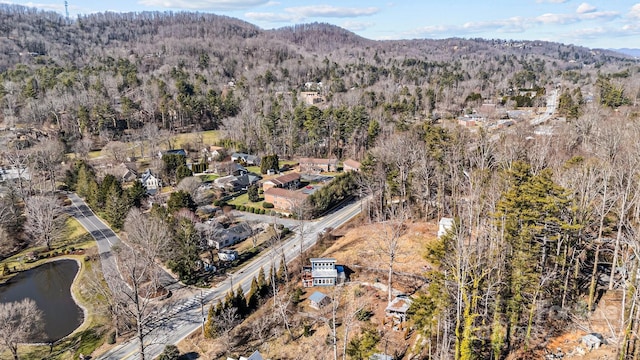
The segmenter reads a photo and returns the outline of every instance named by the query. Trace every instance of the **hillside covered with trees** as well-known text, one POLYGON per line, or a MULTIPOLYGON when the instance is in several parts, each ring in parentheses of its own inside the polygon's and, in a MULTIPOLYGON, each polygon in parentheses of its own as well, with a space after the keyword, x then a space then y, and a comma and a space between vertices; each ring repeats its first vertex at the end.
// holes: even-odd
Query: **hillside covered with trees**
MULTIPOLYGON (((533 358, 544 339, 559 333, 574 320, 587 318, 604 292, 623 292, 622 317, 615 320, 619 332, 606 335, 621 359, 637 358, 640 309, 640 181, 640 68, 635 60, 607 51, 547 42, 470 39, 373 41, 328 24, 310 24, 267 31, 235 19, 208 14, 184 13, 91 14, 68 21, 61 15, 0 3, 0 119, 6 128, 20 127, 42 129, 47 140, 34 145, 20 140, 7 145, 14 154, 31 147, 39 154, 36 174, 51 192, 62 175, 63 152, 86 158, 87 152, 116 143, 163 139, 168 134, 207 129, 221 130, 220 144, 230 149, 263 155, 276 154, 283 160, 303 156, 360 160, 361 176, 346 176, 344 187, 371 200, 364 215, 368 221, 389 224, 438 221, 442 216, 455 218, 455 226, 446 236, 424 245, 431 283, 416 294, 411 310, 413 325, 425 341, 417 352, 426 358, 484 359, 533 358), (490 108, 489 118, 502 121, 509 110, 545 108, 549 92, 559 90, 556 119, 546 131, 537 131, 526 121, 496 130, 460 127, 454 119, 490 108)), ((114 178, 99 179, 83 165, 70 172, 78 194, 95 187, 95 203, 125 229, 125 217, 116 201, 113 208, 105 206, 107 199, 128 197, 127 209, 140 200, 141 188, 123 190, 114 178)), ((12 204, 0 220, 1 232, 20 233, 20 199, 4 199, 12 204)), ((287 309, 280 309, 273 326, 285 326, 287 309)), ((389 252, 389 282, 393 272, 393 252, 389 252)), ((30 188, 16 193, 18 197, 37 191, 30 188)), ((175 259, 176 268, 189 260, 175 259)))

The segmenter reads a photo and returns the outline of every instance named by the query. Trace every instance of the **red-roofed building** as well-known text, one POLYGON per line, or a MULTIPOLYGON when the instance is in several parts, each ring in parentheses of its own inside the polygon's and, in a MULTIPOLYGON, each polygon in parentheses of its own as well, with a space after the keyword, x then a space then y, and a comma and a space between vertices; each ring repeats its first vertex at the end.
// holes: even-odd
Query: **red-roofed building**
POLYGON ((300 184, 301 174, 294 172, 287 174, 268 180, 264 181, 262 186, 265 191, 271 188, 296 189, 300 188, 300 184))
POLYGON ((275 208, 289 211, 302 203, 306 199, 308 195, 304 194, 305 193, 285 189, 274 187, 264 190, 265 201, 273 204, 275 208))

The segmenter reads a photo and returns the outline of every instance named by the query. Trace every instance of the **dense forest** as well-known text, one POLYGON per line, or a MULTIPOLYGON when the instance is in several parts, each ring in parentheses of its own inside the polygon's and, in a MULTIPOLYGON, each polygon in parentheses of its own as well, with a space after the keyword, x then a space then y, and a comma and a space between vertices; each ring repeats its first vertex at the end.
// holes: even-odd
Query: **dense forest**
MULTIPOLYGON (((640 237, 637 228, 640 223, 640 68, 635 60, 612 52, 548 42, 469 39, 372 41, 328 24, 309 24, 267 31, 236 19, 209 14, 181 13, 90 14, 69 21, 59 14, 0 3, 0 117, 6 127, 22 126, 42 129, 66 151, 82 154, 115 142, 160 138, 165 134, 217 128, 224 134, 223 145, 261 155, 277 154, 283 159, 304 156, 352 158, 362 161, 362 174, 357 183, 359 194, 371 196, 370 218, 375 221, 430 221, 446 216, 455 218, 455 226, 446 236, 424 247, 429 261, 434 265, 428 290, 418 295, 411 310, 415 326, 428 343, 423 353, 426 358, 501 359, 514 354, 522 358, 545 338, 559 332, 572 318, 585 316, 595 308, 599 295, 608 291, 623 291, 623 315, 615 325, 624 331, 608 339, 618 348, 619 359, 637 358, 640 353, 637 335, 640 315, 640 237), (488 105, 506 110, 545 106, 547 92, 559 88, 558 121, 542 136, 525 122, 494 132, 461 128, 452 120, 488 105), (319 102, 308 103, 300 94, 313 91, 319 102)), ((57 156, 44 156, 40 170, 55 185, 57 156)), ((503 118, 498 109, 487 117, 503 118)), ((113 185, 113 196, 123 190, 113 185)))

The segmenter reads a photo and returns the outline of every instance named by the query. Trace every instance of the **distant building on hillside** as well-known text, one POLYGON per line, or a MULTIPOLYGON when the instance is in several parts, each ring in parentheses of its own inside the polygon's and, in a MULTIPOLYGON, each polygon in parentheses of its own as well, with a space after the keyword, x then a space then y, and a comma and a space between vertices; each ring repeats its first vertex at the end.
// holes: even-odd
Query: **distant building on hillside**
POLYGON ((329 172, 333 172, 337 171, 338 159, 307 158, 300 158, 299 161, 300 171, 303 173, 312 173, 329 172))
POLYGON ((343 161, 343 171, 347 172, 348 171, 355 171, 359 172, 360 171, 361 163, 352 159, 348 159, 343 161))
POLYGON ((449 230, 453 228, 454 223, 454 219, 452 218, 445 218, 441 218, 439 222, 439 227, 437 235, 438 239, 439 238, 446 234, 449 230))

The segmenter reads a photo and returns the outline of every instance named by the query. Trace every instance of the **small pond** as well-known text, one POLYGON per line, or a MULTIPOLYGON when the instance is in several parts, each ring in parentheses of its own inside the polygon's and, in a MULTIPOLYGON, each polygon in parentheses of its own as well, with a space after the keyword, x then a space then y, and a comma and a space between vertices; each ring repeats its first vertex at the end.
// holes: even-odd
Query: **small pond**
POLYGON ((39 309, 42 310, 45 324, 43 334, 36 338, 32 339, 32 342, 46 342, 56 341, 70 334, 83 322, 84 315, 82 309, 76 304, 71 295, 70 287, 79 269, 78 263, 73 260, 60 260, 44 264, 30 270, 18 274, 5 284, 0 285, 0 303, 18 301, 26 298, 30 298, 35 301, 39 309))

